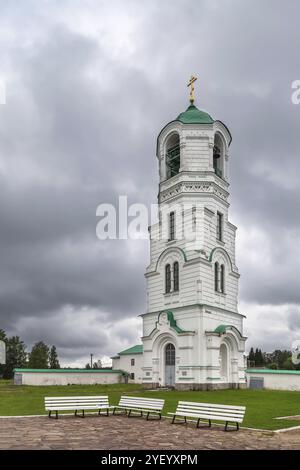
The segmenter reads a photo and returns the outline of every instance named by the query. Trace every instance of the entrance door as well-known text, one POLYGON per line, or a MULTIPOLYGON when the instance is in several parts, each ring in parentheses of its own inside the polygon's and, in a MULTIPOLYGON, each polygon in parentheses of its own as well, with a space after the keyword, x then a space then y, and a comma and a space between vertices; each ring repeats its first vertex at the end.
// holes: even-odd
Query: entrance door
POLYGON ((175 385, 175 348, 173 344, 169 343, 166 347, 165 352, 165 386, 172 387, 175 385))

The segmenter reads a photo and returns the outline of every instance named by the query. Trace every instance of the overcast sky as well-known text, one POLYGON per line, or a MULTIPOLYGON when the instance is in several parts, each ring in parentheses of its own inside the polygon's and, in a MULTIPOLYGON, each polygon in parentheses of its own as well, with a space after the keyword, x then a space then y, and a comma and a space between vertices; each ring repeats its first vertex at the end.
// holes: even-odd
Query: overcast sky
POLYGON ((192 73, 198 76, 196 105, 224 122, 232 131, 230 220, 237 225, 237 261, 240 271, 240 312, 246 315, 245 333, 249 338, 246 347, 257 346, 269 351, 290 346, 293 339, 300 338, 300 184, 300 105, 291 104, 292 82, 300 78, 299 31, 300 5, 298 1, 241 0, 125 0, 35 0, 0 0, 0 80, 6 82, 6 104, 0 105, 0 326, 10 335, 19 334, 29 347, 39 339, 56 346, 63 365, 84 365, 92 352, 95 358, 111 355, 140 341, 141 321, 138 315, 146 311, 144 270, 148 262, 149 243, 145 241, 99 241, 96 237, 96 208, 100 202, 115 202, 119 194, 128 194, 130 202, 156 203, 158 178, 155 154, 156 137, 162 127, 188 106, 186 83, 192 73))

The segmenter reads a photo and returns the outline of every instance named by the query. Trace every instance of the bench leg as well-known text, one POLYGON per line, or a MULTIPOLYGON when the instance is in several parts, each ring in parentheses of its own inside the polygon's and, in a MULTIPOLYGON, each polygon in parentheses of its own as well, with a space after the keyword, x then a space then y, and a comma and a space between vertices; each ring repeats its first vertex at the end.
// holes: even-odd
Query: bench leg
MULTIPOLYGON (((227 429, 228 427, 228 422, 226 422, 225 427, 225 431, 228 431, 229 433, 229 429, 227 429)), ((239 429, 239 424, 240 423, 236 422, 236 431, 240 430, 239 429)))
POLYGON ((56 419, 58 419, 58 411, 56 409, 56 419))
POLYGON ((51 418, 51 409, 48 414, 48 417, 51 418))
MULTIPOLYGON (((200 425, 200 420, 202 419, 198 418, 197 422, 197 426, 195 427, 200 428, 199 423, 200 425)), ((211 421, 209 418, 208 420, 209 424, 208 422, 208 427, 211 427, 211 421)), ((200 426, 203 427, 207 427, 205 426, 200 426)))
POLYGON ((175 423, 176 415, 173 415, 172 423, 170 424, 174 424, 175 423))

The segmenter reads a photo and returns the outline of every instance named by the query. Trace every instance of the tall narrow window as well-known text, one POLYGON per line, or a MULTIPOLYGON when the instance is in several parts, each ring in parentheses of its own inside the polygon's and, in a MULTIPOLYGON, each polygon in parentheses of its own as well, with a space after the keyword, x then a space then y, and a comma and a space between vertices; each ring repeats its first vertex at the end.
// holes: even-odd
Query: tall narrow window
POLYGON ((220 291, 223 293, 225 293, 225 267, 223 263, 220 268, 220 291))
POLYGON ((217 238, 219 241, 223 241, 223 214, 222 214, 219 212, 217 212, 217 238))
POLYGON ((174 291, 179 291, 179 264, 178 262, 174 262, 173 269, 173 273, 174 287, 174 291))
POLYGON ((193 207, 192 210, 192 229, 194 233, 196 230, 196 207, 193 207))
POLYGON ((219 288, 218 286, 219 282, 219 264, 217 261, 214 266, 214 275, 215 291, 218 292, 219 288))
POLYGON ((173 212, 172 211, 169 215, 169 240, 174 240, 175 238, 175 213, 173 212))
POLYGON ((166 293, 172 292, 171 291, 171 268, 170 264, 167 264, 165 268, 165 289, 166 293))
POLYGON ((167 179, 172 177, 179 173, 180 167, 180 139, 178 134, 173 134, 169 139, 166 146, 166 175, 167 179))

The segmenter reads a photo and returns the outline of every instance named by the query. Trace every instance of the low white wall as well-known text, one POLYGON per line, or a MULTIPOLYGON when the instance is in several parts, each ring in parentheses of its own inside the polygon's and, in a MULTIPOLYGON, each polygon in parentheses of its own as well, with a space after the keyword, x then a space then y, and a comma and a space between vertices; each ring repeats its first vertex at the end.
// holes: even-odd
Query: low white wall
POLYGON ((77 384, 82 385, 105 384, 114 384, 124 382, 125 380, 121 373, 115 373, 111 372, 107 373, 96 372, 90 373, 85 372, 81 373, 72 372, 74 373, 62 372, 58 373, 46 372, 15 372, 15 377, 14 384, 21 384, 17 379, 17 375, 22 374, 22 385, 68 385, 77 384))
POLYGON ((300 391, 300 374, 293 374, 281 372, 277 371, 279 372, 274 373, 256 372, 246 372, 247 379, 247 383, 248 389, 250 386, 250 378, 264 378, 264 389, 283 390, 296 391, 300 391))

